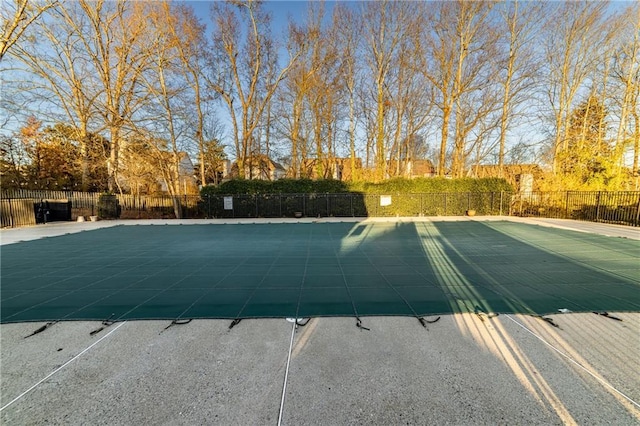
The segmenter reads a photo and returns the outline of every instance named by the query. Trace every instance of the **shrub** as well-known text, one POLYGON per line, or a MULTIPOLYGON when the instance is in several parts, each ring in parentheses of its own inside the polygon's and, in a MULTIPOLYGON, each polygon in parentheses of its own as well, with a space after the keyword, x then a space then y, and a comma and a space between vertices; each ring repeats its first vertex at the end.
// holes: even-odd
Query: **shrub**
POLYGON ((226 194, 233 195, 244 194, 248 195, 263 194, 321 194, 328 193, 332 194, 343 193, 383 194, 450 193, 483 192, 510 192, 514 189, 505 179, 491 178, 483 178, 479 179, 471 178, 451 179, 436 177, 438 178, 418 178, 414 179, 396 178, 379 183, 365 182, 344 182, 330 179, 322 180, 298 179, 282 179, 274 181, 252 180, 237 179, 228 181, 218 186, 207 186, 201 189, 201 196, 226 194))

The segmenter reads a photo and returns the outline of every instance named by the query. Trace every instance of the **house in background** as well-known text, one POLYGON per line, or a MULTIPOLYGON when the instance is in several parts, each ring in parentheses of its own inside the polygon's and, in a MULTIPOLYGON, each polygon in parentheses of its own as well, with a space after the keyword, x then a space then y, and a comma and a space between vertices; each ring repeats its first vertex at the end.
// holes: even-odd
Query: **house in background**
POLYGON ((406 178, 431 177, 435 176, 437 171, 433 163, 427 159, 417 159, 413 160, 391 160, 387 162, 388 172, 388 177, 402 177, 406 178))
POLYGON ((512 164, 502 166, 502 174, 499 165, 480 165, 474 166, 471 170, 471 176, 479 178, 496 178, 501 176, 507 180, 518 192, 527 193, 539 190, 538 184, 542 179, 544 173, 541 167, 536 164, 512 164))
MULTIPOLYGON (((320 160, 316 159, 307 159, 303 160, 300 166, 300 176, 313 179, 332 179, 342 181, 347 181, 352 180, 351 158, 346 158, 334 157, 320 160)), ((355 169, 358 170, 362 169, 362 160, 359 158, 355 158, 355 169)))
MULTIPOLYGON (((286 169, 280 164, 263 154, 257 154, 246 159, 244 166, 244 178, 248 179, 271 180, 275 180, 283 178, 286 176, 286 169)), ((240 175, 238 162, 234 161, 230 166, 227 165, 229 173, 223 178, 228 179, 238 178, 240 175)))
MULTIPOLYGON (((320 160, 312 158, 304 159, 300 163, 298 176, 302 178, 315 179, 332 179, 342 181, 348 181, 353 180, 351 158, 333 157, 320 160)), ((261 154, 250 158, 244 165, 244 178, 249 179, 275 180, 294 175, 289 167, 274 161, 265 155, 261 154)), ((388 170, 388 177, 403 177, 407 178, 430 177, 436 176, 436 167, 429 159, 417 159, 415 160, 391 160, 387 162, 388 170)), ((232 162, 227 160, 223 165, 223 180, 238 178, 240 174, 237 161, 232 162)), ((361 158, 356 158, 354 163, 356 174, 363 170, 363 163, 361 158)))
MULTIPOLYGON (((185 152, 180 152, 179 155, 180 160, 178 168, 179 189, 179 193, 184 194, 198 194, 199 192, 197 181, 194 175, 195 167, 189 155, 185 152)), ((167 184, 164 177, 158 177, 159 188, 161 192, 169 192, 168 189, 167 184)))
MULTIPOLYGON (((175 159, 174 154, 166 151, 152 151, 153 155, 129 157, 117 177, 118 187, 124 191, 136 195, 156 195, 169 193, 166 179, 174 179, 172 171, 175 159)), ((176 184, 176 191, 180 194, 198 194, 198 187, 192 160, 186 152, 179 152, 178 176, 176 184)))

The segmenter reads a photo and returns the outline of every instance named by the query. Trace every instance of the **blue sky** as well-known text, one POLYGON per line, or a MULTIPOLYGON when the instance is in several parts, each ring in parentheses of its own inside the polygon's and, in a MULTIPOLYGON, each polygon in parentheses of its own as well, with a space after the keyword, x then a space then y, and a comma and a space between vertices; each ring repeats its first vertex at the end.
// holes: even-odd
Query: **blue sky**
MULTIPOLYGON (((272 28, 274 35, 278 35, 285 34, 287 27, 289 16, 295 21, 301 22, 305 19, 307 11, 307 1, 265 1, 264 5, 267 10, 271 12, 272 16, 272 28)), ((207 0, 193 0, 183 2, 192 7, 197 16, 200 18, 201 22, 207 25, 207 29, 211 30, 210 7, 213 1, 207 0)), ((326 11, 330 12, 333 2, 325 2, 326 11)))

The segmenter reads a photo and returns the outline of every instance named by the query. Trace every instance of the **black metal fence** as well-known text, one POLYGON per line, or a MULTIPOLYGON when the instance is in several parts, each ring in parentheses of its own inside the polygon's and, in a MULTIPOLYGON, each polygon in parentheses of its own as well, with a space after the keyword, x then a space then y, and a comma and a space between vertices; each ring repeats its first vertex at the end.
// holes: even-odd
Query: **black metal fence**
POLYGON ((640 226, 640 191, 632 191, 609 192, 601 191, 565 191, 563 192, 536 192, 515 194, 512 198, 510 215, 529 217, 559 218, 628 225, 640 226))
MULTIPOLYGON (((504 192, 466 193, 384 194, 364 194, 356 193, 334 194, 282 194, 185 196, 150 196, 116 195, 120 219, 142 219, 175 218, 175 205, 179 203, 183 218, 267 218, 300 217, 377 217, 461 216, 472 210, 477 215, 507 215, 533 217, 563 218, 640 226, 640 191, 628 192, 537 192, 516 194, 504 192)), ((80 216, 97 216, 100 194, 94 193, 47 191, 13 191, 1 193, 0 214, 2 227, 12 227, 34 224, 33 219, 23 205, 49 199, 70 200, 72 208, 71 221, 80 216)))

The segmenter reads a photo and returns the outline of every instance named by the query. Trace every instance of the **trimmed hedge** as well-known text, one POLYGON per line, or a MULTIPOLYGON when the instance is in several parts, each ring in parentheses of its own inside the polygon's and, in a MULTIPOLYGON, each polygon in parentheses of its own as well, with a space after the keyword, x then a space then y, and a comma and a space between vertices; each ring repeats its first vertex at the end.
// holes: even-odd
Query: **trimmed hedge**
POLYGON ((478 215, 496 215, 508 212, 511 199, 510 193, 466 193, 388 194, 390 203, 382 203, 382 195, 351 193, 332 194, 328 193, 292 194, 260 194, 208 195, 203 197, 202 209, 207 212, 206 216, 217 218, 250 217, 295 217, 297 213, 307 217, 344 217, 439 216, 464 215, 467 210, 475 210, 478 215), (231 197, 231 208, 227 209, 224 202, 226 197, 231 197))
POLYGON ((236 179, 225 182, 218 186, 207 186, 201 189, 201 196, 228 194, 233 195, 244 194, 248 195, 265 194, 331 194, 348 193, 371 194, 407 194, 430 193, 468 193, 513 191, 512 187, 505 179, 491 178, 470 178, 450 179, 438 177, 436 178, 418 178, 414 179, 396 178, 379 183, 363 182, 345 182, 334 180, 284 179, 273 181, 236 179))

